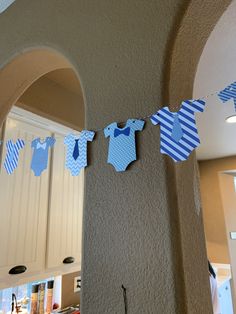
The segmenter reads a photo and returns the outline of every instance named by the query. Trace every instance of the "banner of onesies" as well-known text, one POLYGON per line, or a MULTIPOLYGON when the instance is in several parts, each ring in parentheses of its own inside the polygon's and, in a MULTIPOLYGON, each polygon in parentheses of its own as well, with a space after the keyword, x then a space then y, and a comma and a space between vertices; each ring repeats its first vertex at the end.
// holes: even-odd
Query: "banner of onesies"
MULTIPOLYGON (((164 107, 148 117, 137 119, 128 119, 123 128, 119 127, 117 122, 113 122, 104 128, 104 137, 109 138, 107 163, 111 164, 117 172, 122 172, 126 170, 129 164, 137 160, 135 135, 137 131, 142 131, 145 124, 145 119, 149 118, 153 125, 160 125, 160 152, 167 155, 176 162, 179 162, 187 160, 192 151, 199 146, 200 142, 196 125, 195 116, 195 112, 203 112, 206 104, 205 98, 217 94, 221 101, 224 103, 230 100, 234 100, 234 107, 236 112, 236 81, 219 92, 210 95, 196 100, 186 100, 182 102, 179 111, 174 112, 170 111, 168 107, 164 107)), ((66 148, 66 159, 65 166, 70 172, 73 177, 79 175, 80 171, 88 165, 87 160, 87 147, 88 143, 93 141, 97 131, 83 130, 78 137, 73 134, 68 134, 63 141, 66 148)), ((39 177, 47 168, 49 151, 56 143, 56 139, 52 137, 46 137, 43 141, 38 138, 34 139, 31 144, 32 152, 31 164, 29 165, 35 176, 39 177)), ((9 139, 6 143, 6 154, 4 162, 4 168, 8 174, 12 174, 17 167, 21 152, 25 146, 25 141, 17 138, 16 143, 9 139)))

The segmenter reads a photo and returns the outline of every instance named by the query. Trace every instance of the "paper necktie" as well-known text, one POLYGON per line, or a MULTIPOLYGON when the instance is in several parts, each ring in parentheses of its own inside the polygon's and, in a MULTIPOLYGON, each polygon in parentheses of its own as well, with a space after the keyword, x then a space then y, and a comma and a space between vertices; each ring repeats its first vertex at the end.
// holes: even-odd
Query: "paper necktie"
POLYGON ((73 152, 73 154, 72 154, 75 161, 79 156, 79 147, 78 143, 79 139, 75 139, 75 144, 73 152))
POLYGON ((179 142, 183 135, 183 132, 179 121, 178 114, 175 114, 174 119, 172 132, 171 137, 177 142, 179 142))

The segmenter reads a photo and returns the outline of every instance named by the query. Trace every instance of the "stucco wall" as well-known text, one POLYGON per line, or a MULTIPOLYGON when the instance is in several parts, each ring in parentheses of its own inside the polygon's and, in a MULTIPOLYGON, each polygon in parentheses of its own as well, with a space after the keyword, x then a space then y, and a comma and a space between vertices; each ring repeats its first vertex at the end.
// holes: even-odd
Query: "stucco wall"
MULTIPOLYGON (((128 313, 159 313, 172 314, 176 313, 207 314, 211 312, 201 216, 196 213, 194 200, 193 185, 194 172, 192 159, 177 167, 177 192, 175 177, 176 170, 172 161, 159 153, 159 128, 147 124, 144 131, 138 135, 138 160, 124 173, 116 173, 112 167, 106 163, 108 142, 101 132, 97 134, 96 139, 89 148, 89 159, 91 166, 86 169, 86 192, 84 213, 82 314, 104 313, 113 314, 125 312, 121 284, 127 288, 128 306, 128 313)), ((73 65, 80 76, 86 103, 86 128, 91 129, 103 127, 113 121, 124 121, 129 117, 134 117, 153 113, 161 102, 168 89, 168 67, 173 41, 178 29, 178 23, 182 17, 188 1, 180 0, 154 1, 111 1, 73 0, 43 0, 39 1, 21 0, 15 2, 7 11, 0 16, 0 33, 0 68, 14 56, 32 47, 48 46, 62 52, 73 65)), ((174 102, 181 97, 177 89, 170 99, 174 102)), ((191 95, 191 82, 188 74, 188 89, 184 96, 191 95)), ((0 103, 1 108, 5 109, 5 103, 0 103)), ((185 80, 183 75, 178 82, 185 80)), ((175 90, 174 82, 171 78, 172 85, 175 90)))

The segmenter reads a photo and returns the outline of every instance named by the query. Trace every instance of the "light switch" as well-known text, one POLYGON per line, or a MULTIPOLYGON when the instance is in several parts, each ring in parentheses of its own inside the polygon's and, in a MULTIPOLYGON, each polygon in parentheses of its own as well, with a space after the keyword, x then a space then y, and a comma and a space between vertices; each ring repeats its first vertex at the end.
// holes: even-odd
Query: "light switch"
POLYGON ((236 240, 236 232, 230 232, 230 237, 232 240, 236 240))

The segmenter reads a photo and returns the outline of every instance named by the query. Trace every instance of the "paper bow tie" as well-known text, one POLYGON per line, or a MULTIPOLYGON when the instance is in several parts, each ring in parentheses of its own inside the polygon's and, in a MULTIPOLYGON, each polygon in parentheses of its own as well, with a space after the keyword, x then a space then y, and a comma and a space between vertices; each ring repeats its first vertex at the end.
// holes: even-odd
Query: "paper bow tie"
POLYGON ((130 134, 130 127, 128 127, 122 130, 117 128, 114 130, 114 137, 117 137, 122 134, 126 136, 129 136, 130 134))
POLYGON ((37 143, 37 149, 41 148, 45 150, 46 149, 46 145, 48 144, 44 143, 37 143))

